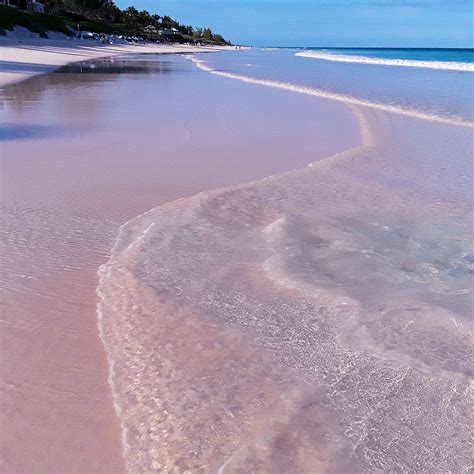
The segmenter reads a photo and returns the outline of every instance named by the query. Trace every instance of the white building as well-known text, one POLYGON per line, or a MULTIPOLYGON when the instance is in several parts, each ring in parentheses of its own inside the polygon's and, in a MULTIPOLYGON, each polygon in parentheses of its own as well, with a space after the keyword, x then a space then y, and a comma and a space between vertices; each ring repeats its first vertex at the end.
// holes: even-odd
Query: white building
POLYGON ((27 7, 28 11, 39 13, 44 13, 44 4, 41 3, 35 0, 30 0, 29 2, 28 0, 27 7))

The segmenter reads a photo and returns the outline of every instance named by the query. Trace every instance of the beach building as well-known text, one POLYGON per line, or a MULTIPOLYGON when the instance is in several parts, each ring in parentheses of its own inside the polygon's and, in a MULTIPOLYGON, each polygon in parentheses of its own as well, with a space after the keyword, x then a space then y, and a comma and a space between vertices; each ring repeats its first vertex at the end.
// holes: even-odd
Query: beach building
POLYGON ((144 32, 148 34, 156 34, 158 33, 158 29, 154 26, 152 25, 148 25, 148 26, 144 28, 144 32))
POLYGON ((8 6, 16 8, 25 9, 29 11, 40 13, 44 13, 44 4, 41 3, 35 0, 0 0, 0 5, 8 6))
POLYGON ((160 30, 157 32, 161 35, 168 36, 173 36, 179 33, 179 31, 175 28, 164 28, 160 30))

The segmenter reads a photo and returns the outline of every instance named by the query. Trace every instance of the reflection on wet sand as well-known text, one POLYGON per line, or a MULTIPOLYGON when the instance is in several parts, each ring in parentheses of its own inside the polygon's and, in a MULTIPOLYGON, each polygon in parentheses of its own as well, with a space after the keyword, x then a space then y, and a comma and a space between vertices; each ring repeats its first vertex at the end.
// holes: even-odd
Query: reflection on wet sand
POLYGON ((130 75, 140 75, 141 80, 143 75, 162 74, 176 74, 180 69, 184 69, 172 61, 163 59, 157 60, 150 60, 109 58, 107 59, 79 62, 64 66, 49 74, 39 75, 18 83, 12 84, 0 91, 0 100, 7 102, 12 107, 27 107, 28 102, 41 100, 42 95, 53 89, 65 91, 88 87, 87 85, 96 85, 108 81, 116 82, 121 74, 130 75))

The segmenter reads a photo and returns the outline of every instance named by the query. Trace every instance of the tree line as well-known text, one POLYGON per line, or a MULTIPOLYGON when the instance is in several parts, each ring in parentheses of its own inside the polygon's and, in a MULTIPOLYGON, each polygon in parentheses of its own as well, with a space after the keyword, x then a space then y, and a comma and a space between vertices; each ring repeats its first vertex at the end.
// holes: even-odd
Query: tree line
POLYGON ((113 0, 43 0, 47 12, 53 14, 58 14, 71 13, 92 21, 103 21, 112 24, 119 24, 124 25, 129 34, 138 35, 143 35, 146 27, 150 26, 154 27, 158 30, 165 29, 175 29, 180 34, 197 41, 213 42, 223 44, 230 44, 219 34, 214 33, 210 28, 194 28, 193 26, 181 24, 167 15, 161 16, 157 14, 151 14, 146 10, 139 11, 135 7, 131 6, 123 10, 116 6, 113 0))

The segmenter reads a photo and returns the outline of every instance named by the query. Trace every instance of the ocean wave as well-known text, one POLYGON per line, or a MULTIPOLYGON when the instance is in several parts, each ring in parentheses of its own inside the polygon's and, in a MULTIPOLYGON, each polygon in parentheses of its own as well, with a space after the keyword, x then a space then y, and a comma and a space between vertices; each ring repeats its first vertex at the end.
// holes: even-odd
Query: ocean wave
POLYGON ((343 102, 350 105, 367 107, 387 112, 435 122, 467 127, 474 128, 474 122, 468 121, 460 117, 448 117, 429 113, 412 109, 405 108, 395 105, 381 103, 348 95, 335 93, 315 88, 292 83, 257 78, 211 68, 202 60, 191 55, 186 57, 194 62, 198 68, 212 74, 248 83, 256 84, 289 91, 296 93, 343 102))
POLYGON ((295 56, 338 62, 366 64, 405 67, 422 68, 442 70, 464 72, 474 72, 474 63, 454 62, 429 61, 398 59, 390 59, 351 55, 347 55, 321 52, 311 51, 303 51, 295 54, 295 56))

